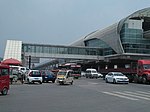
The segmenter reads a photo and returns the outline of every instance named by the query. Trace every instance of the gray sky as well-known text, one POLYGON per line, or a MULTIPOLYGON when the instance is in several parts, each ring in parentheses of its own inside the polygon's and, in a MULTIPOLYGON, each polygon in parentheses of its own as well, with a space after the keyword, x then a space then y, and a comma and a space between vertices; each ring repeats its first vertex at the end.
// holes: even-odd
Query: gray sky
POLYGON ((6 43, 6 40, 11 39, 16 40, 20 40, 24 42, 31 43, 35 43, 59 45, 68 45, 73 42, 77 40, 83 36, 94 31, 98 29, 102 29, 108 26, 117 22, 132 13, 136 11, 150 6, 150 0, 0 0, 0 57, 3 57, 6 43))

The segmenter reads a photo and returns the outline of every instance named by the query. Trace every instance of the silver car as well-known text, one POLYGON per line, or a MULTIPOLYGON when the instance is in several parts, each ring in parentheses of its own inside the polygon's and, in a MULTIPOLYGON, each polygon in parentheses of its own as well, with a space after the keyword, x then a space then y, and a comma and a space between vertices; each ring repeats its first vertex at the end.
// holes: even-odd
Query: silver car
POLYGON ((128 84, 129 82, 128 76, 127 78, 124 74, 123 74, 120 72, 110 72, 105 76, 105 80, 107 84, 108 82, 115 83, 124 83, 128 84))

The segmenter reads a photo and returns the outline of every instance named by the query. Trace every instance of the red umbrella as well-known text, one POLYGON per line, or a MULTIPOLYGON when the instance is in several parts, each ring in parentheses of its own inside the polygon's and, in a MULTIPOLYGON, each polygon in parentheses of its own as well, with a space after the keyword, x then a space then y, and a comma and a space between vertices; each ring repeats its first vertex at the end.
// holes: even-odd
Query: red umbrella
POLYGON ((13 65, 22 65, 22 64, 19 60, 11 58, 7 59, 3 61, 2 60, 2 64, 13 65))

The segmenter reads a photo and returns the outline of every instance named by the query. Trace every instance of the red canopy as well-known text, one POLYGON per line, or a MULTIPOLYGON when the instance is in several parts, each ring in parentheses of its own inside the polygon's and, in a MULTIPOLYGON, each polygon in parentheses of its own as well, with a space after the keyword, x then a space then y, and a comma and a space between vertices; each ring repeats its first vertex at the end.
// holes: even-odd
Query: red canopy
POLYGON ((11 58, 10 58, 8 59, 7 59, 1 62, 2 64, 13 65, 21 65, 22 64, 19 60, 11 58))

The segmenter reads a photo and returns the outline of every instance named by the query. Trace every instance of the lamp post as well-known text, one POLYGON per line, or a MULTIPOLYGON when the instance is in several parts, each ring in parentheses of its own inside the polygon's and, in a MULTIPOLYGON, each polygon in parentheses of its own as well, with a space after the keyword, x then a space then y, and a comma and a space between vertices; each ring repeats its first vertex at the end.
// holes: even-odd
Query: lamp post
MULTIPOLYGON (((28 59, 29 69, 31 69, 31 57, 30 53, 28 59)), ((31 53, 31 46, 28 46, 28 52, 31 53)))
POLYGON ((29 61, 28 59, 29 63, 29 70, 31 67, 31 55, 29 55, 29 61))

